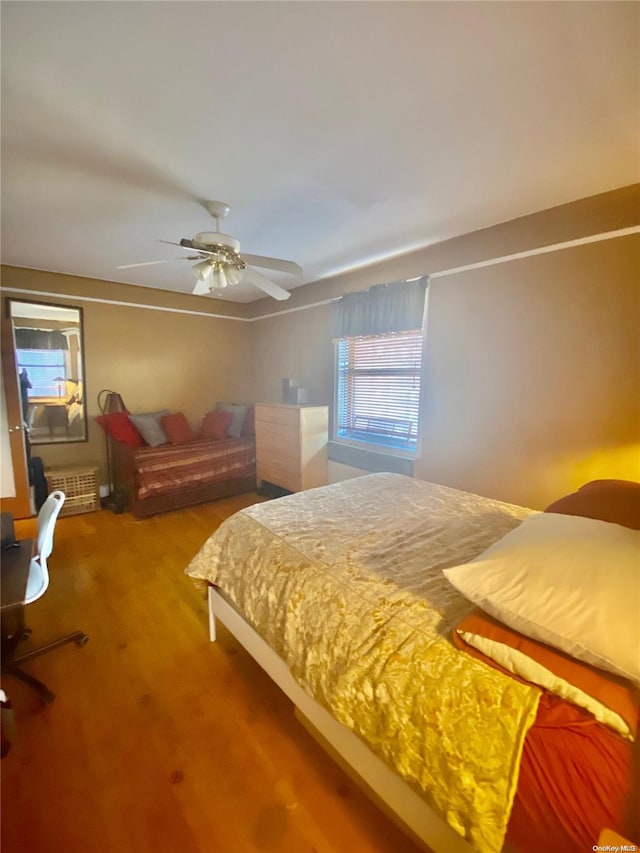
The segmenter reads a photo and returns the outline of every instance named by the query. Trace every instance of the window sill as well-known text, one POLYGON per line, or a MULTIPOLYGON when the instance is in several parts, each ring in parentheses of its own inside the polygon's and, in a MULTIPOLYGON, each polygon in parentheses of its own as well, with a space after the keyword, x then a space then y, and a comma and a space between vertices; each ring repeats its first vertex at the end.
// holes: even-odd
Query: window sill
POLYGON ((328 442, 328 454, 329 460, 360 469, 373 473, 384 472, 398 473, 413 477, 413 471, 415 455, 378 446, 370 447, 364 442, 345 442, 333 440, 328 442))

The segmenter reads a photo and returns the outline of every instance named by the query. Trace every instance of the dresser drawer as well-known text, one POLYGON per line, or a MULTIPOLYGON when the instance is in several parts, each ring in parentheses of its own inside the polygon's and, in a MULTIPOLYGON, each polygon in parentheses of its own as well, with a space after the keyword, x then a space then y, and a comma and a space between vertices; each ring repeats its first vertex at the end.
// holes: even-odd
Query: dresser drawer
POLYGON ((298 426, 300 419, 300 408, 283 406, 272 406, 261 404, 255 405, 255 411, 256 429, 259 422, 264 422, 267 424, 277 424, 291 426, 293 427, 298 426))
POLYGON ((257 465, 257 476, 259 480, 264 480, 292 491, 301 491, 301 479, 299 470, 292 467, 292 463, 288 460, 276 457, 268 457, 265 459, 259 459, 257 465))
POLYGON ((300 454, 300 434, 298 429, 287 426, 283 426, 271 424, 267 426, 266 424, 256 429, 256 447, 258 455, 275 453, 289 456, 298 459, 300 454))

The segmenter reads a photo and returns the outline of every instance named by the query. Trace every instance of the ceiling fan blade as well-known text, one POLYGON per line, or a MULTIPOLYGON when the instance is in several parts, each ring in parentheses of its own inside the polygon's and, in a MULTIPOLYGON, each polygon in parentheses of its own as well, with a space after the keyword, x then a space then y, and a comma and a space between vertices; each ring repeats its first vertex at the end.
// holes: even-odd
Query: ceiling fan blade
POLYGON ((138 263, 126 265, 121 265, 116 267, 116 269, 128 269, 132 268, 152 265, 161 264, 172 262, 175 260, 199 260, 201 256, 181 256, 183 257, 172 259, 165 259, 138 263))
POLYGON ((303 272, 302 267, 296 263, 292 261, 282 259, 249 254, 242 252, 241 256, 247 263, 261 268, 265 268, 300 276, 303 272))
MULTIPOLYGON (((193 249, 203 254, 210 255, 218 255, 219 253, 208 248, 207 245, 187 238, 182 238, 179 244, 171 244, 174 245, 180 245, 180 246, 193 249)), ((169 242, 167 241, 160 241, 163 242, 169 242)))
POLYGON ((116 269, 127 269, 145 266, 167 263, 169 260, 164 259, 162 260, 158 260, 146 262, 134 263, 135 264, 121 265, 117 266, 116 269))
POLYGON ((277 300, 283 301, 290 297, 290 293, 249 266, 243 273, 242 282, 251 284, 270 296, 277 300))
POLYGON ((184 238, 178 243, 160 239, 156 242, 161 242, 169 245, 182 247, 183 248, 190 248, 199 252, 202 256, 218 254, 216 252, 210 251, 205 248, 204 249, 200 248, 200 245, 194 241, 184 238))
POLYGON ((211 295, 210 282, 208 281, 197 280, 195 284, 194 288, 192 292, 193 295, 211 295))

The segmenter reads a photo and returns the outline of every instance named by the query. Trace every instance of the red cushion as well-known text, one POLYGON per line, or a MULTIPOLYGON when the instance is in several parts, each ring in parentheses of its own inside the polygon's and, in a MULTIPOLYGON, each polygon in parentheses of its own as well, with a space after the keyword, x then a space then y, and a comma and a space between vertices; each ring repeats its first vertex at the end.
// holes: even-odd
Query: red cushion
POLYGON ((170 443, 173 445, 183 444, 189 442, 193 437, 191 428, 183 412, 164 415, 161 419, 161 425, 170 443))
POLYGON ((132 447, 139 447, 145 444, 144 440, 130 419, 127 412, 113 412, 95 417, 97 422, 107 433, 113 439, 126 444, 132 447))
POLYGON ((209 411, 203 418, 199 434, 201 438, 207 438, 217 440, 221 440, 227 437, 227 433, 232 420, 232 413, 221 411, 209 411))
POLYGON ((575 492, 558 499, 546 508, 545 512, 579 516, 600 520, 621 525, 634 530, 640 530, 640 483, 621 480, 598 480, 587 483, 575 492))

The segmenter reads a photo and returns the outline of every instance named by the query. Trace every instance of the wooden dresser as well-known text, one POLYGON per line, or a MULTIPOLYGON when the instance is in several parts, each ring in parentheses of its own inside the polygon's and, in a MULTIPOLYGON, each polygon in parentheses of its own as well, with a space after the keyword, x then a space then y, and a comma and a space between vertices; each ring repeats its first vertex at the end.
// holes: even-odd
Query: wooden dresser
POLYGON ((263 480, 293 492, 328 484, 327 444, 328 440, 328 406, 302 406, 282 404, 255 404, 256 447, 258 480, 263 480))

